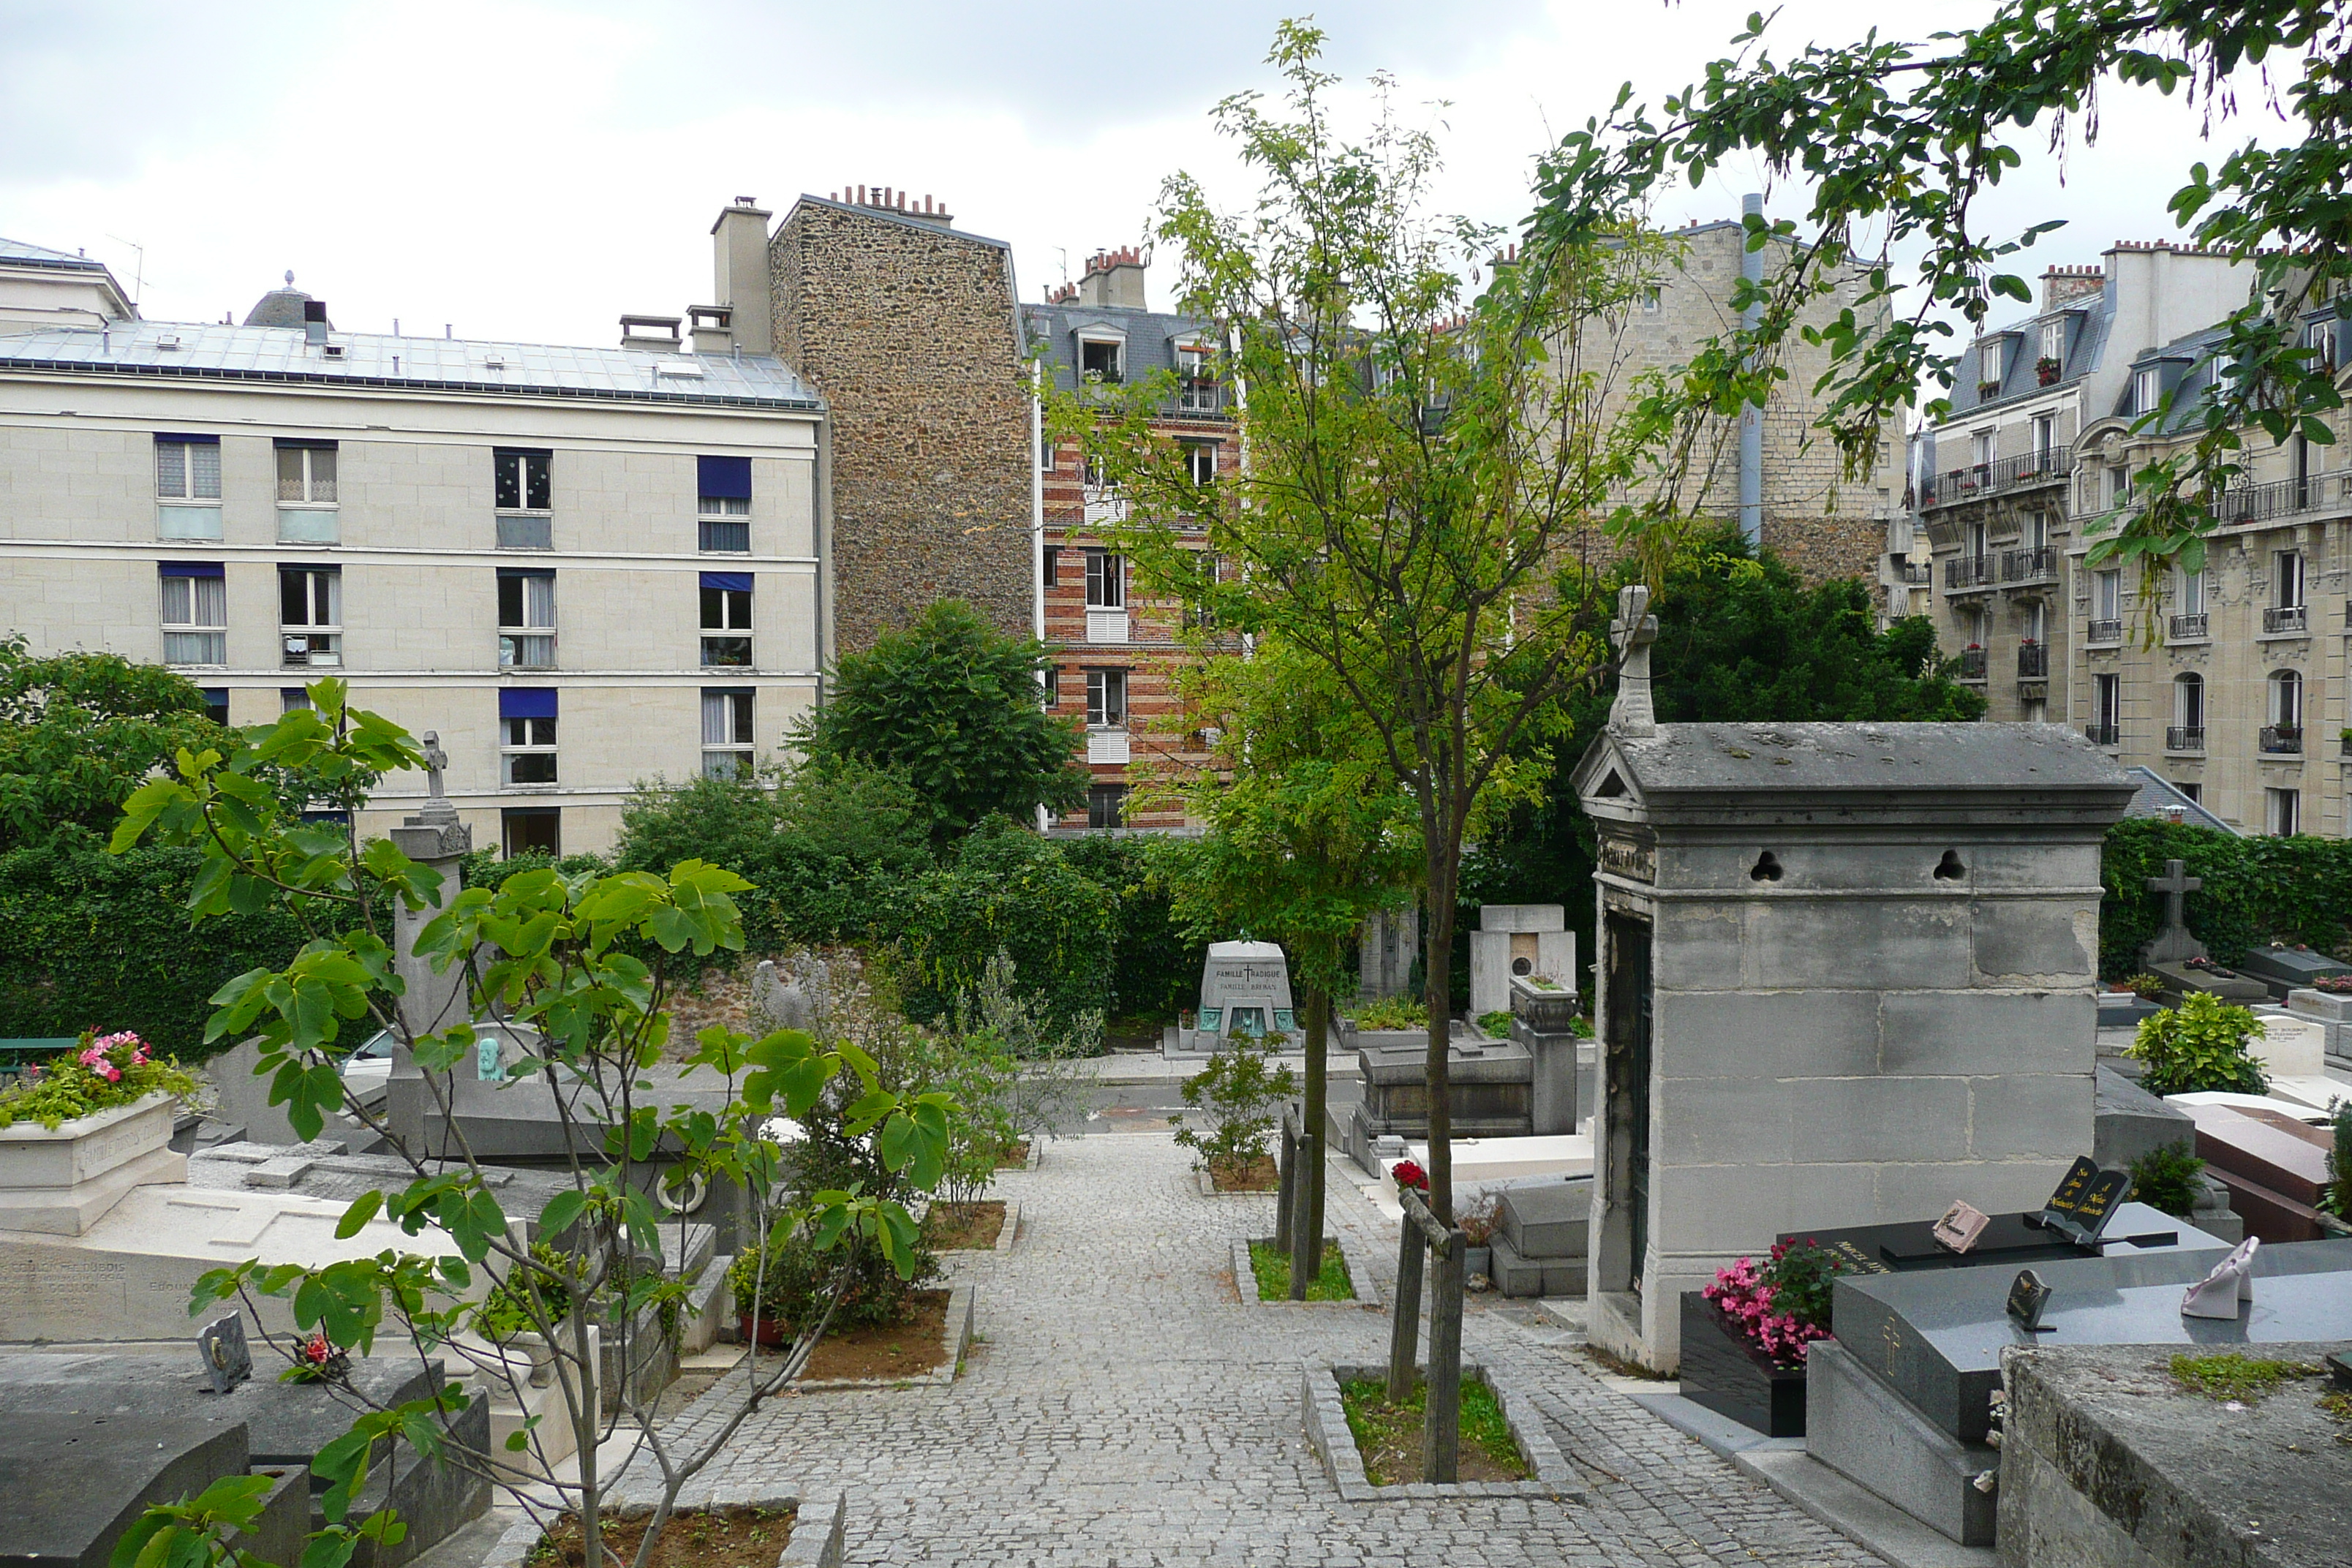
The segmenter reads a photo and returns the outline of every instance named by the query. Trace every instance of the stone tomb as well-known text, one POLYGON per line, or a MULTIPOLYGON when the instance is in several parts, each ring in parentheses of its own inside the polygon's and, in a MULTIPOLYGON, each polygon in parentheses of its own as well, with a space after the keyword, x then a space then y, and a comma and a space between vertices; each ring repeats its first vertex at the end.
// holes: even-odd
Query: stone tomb
MULTIPOLYGON (((1532 1137, 1533 1058, 1525 1045, 1456 1032, 1450 1047, 1448 1078, 1453 1135, 1456 1140, 1532 1137)), ((1363 1095, 1348 1121, 1348 1150, 1362 1167, 1378 1174, 1384 1140, 1396 1140, 1396 1152, 1403 1153, 1402 1140, 1427 1140, 1430 1127, 1426 1045, 1409 1036, 1394 1044, 1364 1044, 1355 1047, 1363 1095)), ((1352 1030, 1342 1032, 1343 1043, 1359 1038, 1352 1030)), ((1388 1031, 1382 1041, 1397 1037, 1388 1031)))
POLYGON ((1201 991, 1201 1005, 1192 1027, 1180 1026, 1168 1036, 1167 1054, 1208 1055, 1221 1049, 1235 1032, 1258 1040, 1276 1032, 1288 1037, 1293 1048, 1298 1044, 1298 1027, 1294 1010, 1286 957, 1278 943, 1234 941, 1210 943, 1205 959, 1201 991))
POLYGON ((1566 930, 1564 906, 1556 904, 1481 906, 1479 929, 1470 933, 1470 1016, 1475 1019, 1510 1007, 1513 979, 1543 979, 1573 992, 1576 986, 1574 934, 1566 930))
MULTIPOLYGON (((247 1428, 174 1413, 143 1412, 136 1418, 45 1407, 8 1410, 0 1436, 0 1563, 20 1568, 107 1568, 115 1544, 149 1506, 196 1495, 215 1481, 258 1467, 248 1451, 247 1428)), ((274 1564, 292 1564, 299 1555, 310 1522, 299 1470, 279 1475, 253 1529, 232 1538, 230 1543, 274 1564)))
POLYGON ((2238 959, 2237 969, 2267 985, 2273 998, 2284 1002, 2297 989, 2311 987, 2316 979, 2352 974, 2352 967, 2307 948, 2275 945, 2250 949, 2238 959))
POLYGON ((2243 1218, 2247 1232, 2269 1244, 2320 1240, 2328 1233, 2315 1205, 2329 1177, 2330 1133, 2286 1114, 2257 1107, 2242 1109, 2203 1102, 2199 1096, 2181 1103, 2196 1127, 2196 1152, 2212 1175, 2229 1187, 2232 1209, 2243 1218))
POLYGON ((2054 726, 1989 724, 1656 724, 1649 718, 1645 672, 1622 683, 1618 710, 1573 776, 1598 829, 1601 1088, 1596 1106, 1592 1339, 1612 1352, 1665 1372, 1677 1364, 1680 1295, 1789 1231, 1933 1218, 1958 1197, 1989 1213, 2037 1206, 2094 1134, 2100 840, 2133 795, 2130 779, 2079 736, 2054 726))
POLYGON ((2323 1068, 2352 1074, 2352 994, 2333 993, 2312 988, 2291 991, 2285 1003, 2288 1013, 2298 1020, 2317 1025, 2322 1030, 2323 1068))

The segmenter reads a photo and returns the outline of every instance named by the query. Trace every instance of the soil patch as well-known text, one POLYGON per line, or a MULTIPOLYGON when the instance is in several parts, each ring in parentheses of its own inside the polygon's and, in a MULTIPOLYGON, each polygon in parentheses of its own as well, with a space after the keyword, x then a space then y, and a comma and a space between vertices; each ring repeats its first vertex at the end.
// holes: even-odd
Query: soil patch
MULTIPOLYGON (((795 1520, 795 1510, 772 1510, 744 1508, 677 1512, 663 1529, 649 1560, 650 1568, 755 1568, 774 1563, 786 1548, 795 1520)), ((567 1514, 554 1522, 530 1560, 530 1568, 576 1568, 586 1561, 578 1517, 567 1514)), ((616 1519, 608 1514, 600 1521, 607 1561, 632 1562, 650 1519, 616 1519)))
POLYGON ((1219 1192, 1272 1192, 1279 1188, 1279 1171, 1276 1161, 1271 1154, 1262 1154, 1246 1163, 1223 1161, 1212 1161, 1211 1174, 1214 1189, 1219 1192))
MULTIPOLYGON (((1341 1384, 1341 1395, 1349 1426, 1363 1460, 1368 1479, 1376 1486, 1418 1482, 1421 1479, 1425 1384, 1417 1383, 1405 1403, 1389 1405, 1384 1382, 1365 1378, 1341 1384)), ((1466 1376, 1461 1379, 1457 1478, 1460 1481, 1513 1481, 1526 1479, 1531 1473, 1510 1433, 1497 1397, 1486 1384, 1466 1376)))
POLYGON ((991 1200, 963 1204, 934 1203, 926 1215, 924 1235, 933 1248, 944 1250, 992 1248, 1000 1239, 1008 1207, 1003 1201, 991 1200))
MULTIPOLYGON (((1290 1254, 1265 1242, 1252 1241, 1249 1245, 1251 1262, 1260 1301, 1286 1301, 1290 1300, 1291 1263, 1290 1254)), ((1350 1301, 1357 1299, 1344 1257, 1338 1247, 1327 1244, 1322 1252, 1320 1274, 1307 1286, 1306 1301, 1350 1301)))
POLYGON ((803 1375, 805 1380, 891 1379, 932 1373, 945 1363, 944 1337, 950 1292, 944 1289, 913 1291, 909 1296, 910 1316, 905 1322, 832 1331, 816 1347, 803 1375))
POLYGON ((1027 1140, 1024 1140, 1007 1145, 999 1154, 995 1169, 1002 1170, 1025 1169, 1031 1147, 1027 1140))

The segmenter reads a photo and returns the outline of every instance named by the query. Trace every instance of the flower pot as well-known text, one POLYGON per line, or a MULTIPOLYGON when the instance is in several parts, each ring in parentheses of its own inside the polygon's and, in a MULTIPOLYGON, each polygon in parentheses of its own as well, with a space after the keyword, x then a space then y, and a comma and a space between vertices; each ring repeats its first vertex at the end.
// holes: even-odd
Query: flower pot
POLYGON ((1780 1364, 1747 1337, 1727 1314, 1696 1289, 1680 1295, 1681 1347, 1680 1392, 1685 1397, 1773 1437, 1801 1436, 1805 1432, 1805 1371, 1780 1364))
POLYGON ((790 1327, 778 1320, 769 1318, 760 1319, 755 1331, 752 1315, 748 1312, 738 1312, 739 1332, 743 1341, 763 1348, 775 1349, 782 1348, 792 1342, 793 1335, 790 1327))

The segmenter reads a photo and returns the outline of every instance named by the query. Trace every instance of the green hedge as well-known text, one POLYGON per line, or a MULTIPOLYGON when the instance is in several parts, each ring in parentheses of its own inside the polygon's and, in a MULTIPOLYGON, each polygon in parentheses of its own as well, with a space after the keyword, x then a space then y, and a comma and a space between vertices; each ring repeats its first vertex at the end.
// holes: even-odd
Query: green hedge
POLYGON ((2107 833, 2102 863, 2106 896, 2101 910, 2101 967, 2104 977, 2118 980, 2138 970, 2138 952, 2161 926, 2164 900, 2147 889, 2147 878, 2162 875, 2166 860, 2178 858, 2204 886, 2187 896, 2186 922, 2221 963, 2234 963, 2248 948, 2276 941, 2340 953, 2352 940, 2352 840, 2310 837, 2237 837, 2209 828, 2134 818, 2116 825, 2107 833))
POLYGON ((203 1042, 211 995, 227 980, 257 966, 281 967, 304 941, 299 926, 282 915, 231 916, 192 928, 183 910, 201 857, 191 849, 142 849, 110 857, 93 837, 68 832, 51 840, 0 855, 0 1037, 49 1037, 127 1028, 185 1062, 211 1054, 203 1042))

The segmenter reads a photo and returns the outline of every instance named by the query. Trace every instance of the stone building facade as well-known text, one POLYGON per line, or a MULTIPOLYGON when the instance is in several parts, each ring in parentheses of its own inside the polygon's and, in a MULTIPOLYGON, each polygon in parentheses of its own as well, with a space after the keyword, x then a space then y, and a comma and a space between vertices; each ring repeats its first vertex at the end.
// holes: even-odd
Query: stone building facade
POLYGON ((2055 266, 2043 273, 2035 314, 1979 338, 1964 353, 1948 418, 1913 437, 1909 499, 1913 520, 1896 574, 1913 608, 1932 612, 1944 649, 1959 656, 1962 678, 1985 694, 1992 721, 2099 722, 2097 713, 2080 711, 2097 690, 2077 689, 2083 626, 2096 579, 2085 574, 2086 525, 2111 510, 2107 460, 2085 443, 2095 426, 2129 405, 2135 360, 2145 351, 2206 325, 2243 301, 2251 270, 2228 258, 2161 245, 2116 244, 2094 266, 2055 266))
POLYGON ((831 657, 866 648, 882 630, 908 623, 940 596, 962 596, 1007 632, 1033 631, 1037 567, 1031 452, 1033 408, 1025 376, 1013 260, 1008 244, 955 229, 946 210, 883 188, 854 187, 829 197, 800 195, 768 242, 773 351, 824 396, 830 422, 831 657))
MULTIPOLYGON (((606 849, 632 786, 770 757, 819 692, 821 400, 772 355, 741 353, 712 324, 684 343, 675 318, 632 317, 624 348, 577 348, 341 331, 307 294, 274 289, 248 324, 158 322, 123 315, 44 322, 35 285, 54 273, 65 304, 86 306, 94 285, 74 268, 37 257, 0 283, 15 308, 0 314, 0 631, 22 632, 36 654, 94 648, 177 668, 207 693, 225 722, 274 720, 321 674, 343 677, 358 703, 442 741, 449 797, 482 847, 606 849)), ((382 832, 420 805, 425 779, 397 774, 359 816, 362 832, 382 832)), ((3 275, 29 247, 0 247, 3 275)))
MULTIPOLYGON (((1175 828, 1185 824, 1182 810, 1165 804, 1130 803, 1130 792, 1142 775, 1181 776, 1210 763, 1202 738, 1184 722, 1173 679, 1185 607, 1174 601, 1139 595, 1128 563, 1099 531, 1126 519, 1129 501, 1088 475, 1076 443, 1048 444, 1041 435, 1037 459, 1041 494, 1040 628, 1054 658, 1053 706, 1087 726, 1088 806, 1055 825, 1061 829, 1175 828)), ((1066 392, 1087 381, 1118 383, 1173 371, 1181 378, 1177 396, 1152 426, 1157 434, 1181 442, 1202 481, 1213 483, 1235 472, 1240 456, 1230 392, 1209 373, 1215 342, 1209 322, 1147 309, 1144 259, 1130 249, 1098 254, 1087 262, 1081 280, 1022 310, 1027 336, 1041 348, 1040 372, 1066 392)))

